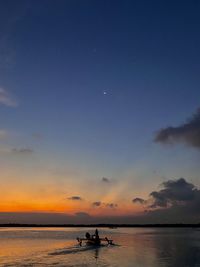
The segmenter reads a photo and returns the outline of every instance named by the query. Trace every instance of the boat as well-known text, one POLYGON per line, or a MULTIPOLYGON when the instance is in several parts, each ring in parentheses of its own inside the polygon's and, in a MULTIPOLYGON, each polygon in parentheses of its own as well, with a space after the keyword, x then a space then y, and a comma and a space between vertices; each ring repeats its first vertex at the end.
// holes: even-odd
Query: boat
POLYGON ((100 238, 99 236, 98 229, 96 229, 95 232, 96 233, 92 235, 88 232, 86 232, 85 237, 86 238, 81 238, 77 237, 77 240, 80 246, 82 246, 82 242, 85 242, 87 245, 100 246, 102 242, 106 242, 109 245, 113 244, 113 240, 108 239, 107 237, 103 238, 100 238))
POLYGON ((105 243, 109 245, 113 245, 113 240, 106 238, 108 237, 96 239, 94 238, 81 238, 77 237, 77 240, 80 246, 82 246, 82 242, 84 242, 88 245, 99 246, 103 243, 105 242, 105 243))

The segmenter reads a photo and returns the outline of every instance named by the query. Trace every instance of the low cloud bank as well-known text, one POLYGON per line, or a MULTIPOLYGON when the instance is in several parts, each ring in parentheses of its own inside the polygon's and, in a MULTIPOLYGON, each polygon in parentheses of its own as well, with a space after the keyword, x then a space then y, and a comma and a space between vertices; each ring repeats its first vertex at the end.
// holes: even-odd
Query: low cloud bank
POLYGON ((146 218, 156 219, 156 216, 162 215, 163 221, 165 217, 166 222, 172 221, 173 222, 200 222, 200 190, 193 184, 188 182, 183 178, 173 180, 169 180, 161 184, 162 188, 158 191, 154 191, 149 194, 149 198, 147 199, 137 198, 139 197, 133 199, 133 203, 143 204, 146 212, 146 218))
MULTIPOLYGON (((178 223, 200 223, 200 190, 193 184, 183 178, 166 181, 160 185, 159 190, 151 191, 147 200, 139 197, 133 199, 133 205, 142 205, 144 210, 144 211, 139 214, 126 215, 120 216, 93 216, 83 211, 78 212, 74 215, 70 215, 65 213, 41 213, 31 212, 27 213, 23 212, 0 212, 0 223, 10 223, 43 224, 110 224, 135 224, 178 223)), ((97 201, 92 204, 94 208, 107 208, 116 208, 118 204, 110 203, 104 203, 100 201, 97 201)), ((73 196, 69 198, 78 201, 82 198, 78 196, 73 196)))

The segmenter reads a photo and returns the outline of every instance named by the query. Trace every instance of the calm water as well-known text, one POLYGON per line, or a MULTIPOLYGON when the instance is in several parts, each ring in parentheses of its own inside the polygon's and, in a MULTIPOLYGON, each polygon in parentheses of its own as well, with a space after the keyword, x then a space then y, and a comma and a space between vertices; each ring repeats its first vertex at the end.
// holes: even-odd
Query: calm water
POLYGON ((0 266, 54 266, 77 267, 89 267, 93 266, 106 267, 137 267, 141 266, 150 267, 185 267, 200 266, 200 230, 196 229, 176 229, 168 228, 164 229, 148 228, 137 228, 99 229, 100 235, 109 237, 114 240, 115 245, 111 246, 103 246, 96 248, 87 246, 79 247, 75 239, 78 236, 83 236, 86 231, 94 232, 94 229, 74 228, 0 228, 0 266))

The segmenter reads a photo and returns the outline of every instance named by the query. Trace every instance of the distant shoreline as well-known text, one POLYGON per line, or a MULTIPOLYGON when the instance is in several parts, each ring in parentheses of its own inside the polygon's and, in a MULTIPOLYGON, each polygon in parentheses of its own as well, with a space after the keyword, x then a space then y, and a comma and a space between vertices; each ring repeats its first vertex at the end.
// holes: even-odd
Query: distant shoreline
POLYGON ((45 228, 43 227, 48 227, 55 228, 53 227, 68 228, 72 227, 76 228, 81 227, 90 228, 108 228, 112 229, 121 228, 200 228, 200 223, 198 224, 15 224, 12 223, 8 224, 0 224, 0 228, 5 227, 40 227, 45 228))

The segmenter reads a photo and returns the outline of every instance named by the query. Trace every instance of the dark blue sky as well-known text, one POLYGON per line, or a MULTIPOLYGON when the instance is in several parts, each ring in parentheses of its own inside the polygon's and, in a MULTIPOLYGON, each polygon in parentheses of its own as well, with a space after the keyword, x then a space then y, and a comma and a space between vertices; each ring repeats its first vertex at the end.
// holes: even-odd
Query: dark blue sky
MULTIPOLYGON (((8 1, 0 2, 0 88, 15 100, 15 105, 10 105, 1 100, 0 112, 1 116, 1 132, 9 136, 1 139, 1 150, 6 151, 12 148, 30 148, 34 152, 31 160, 39 170, 53 164, 57 168, 64 168, 69 164, 72 169, 83 168, 86 173, 80 179, 84 180, 86 176, 96 179, 105 175, 119 180, 123 178, 136 185, 140 191, 142 185, 152 186, 166 177, 177 177, 186 176, 194 182, 198 181, 198 151, 184 146, 175 146, 168 148, 153 142, 155 132, 163 127, 182 124, 200 105, 200 48, 200 1, 138 1, 98 0, 20 1, 8 1)), ((1 157, 6 165, 16 171, 18 177, 22 169, 25 174, 32 168, 30 163, 8 158, 2 153, 1 157)))

